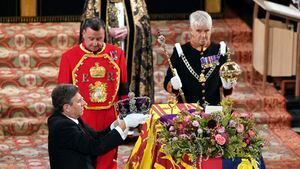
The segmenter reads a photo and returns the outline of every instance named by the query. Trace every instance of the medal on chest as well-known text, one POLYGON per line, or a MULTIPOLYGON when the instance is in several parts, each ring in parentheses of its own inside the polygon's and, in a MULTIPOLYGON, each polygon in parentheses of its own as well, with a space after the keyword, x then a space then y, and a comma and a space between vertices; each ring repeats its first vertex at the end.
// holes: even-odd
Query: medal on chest
POLYGON ((212 56, 202 57, 200 59, 201 66, 203 69, 210 68, 215 65, 219 65, 219 61, 220 55, 210 55, 212 56))
POLYGON ((201 66, 202 70, 201 68, 201 73, 200 73, 198 81, 201 83, 206 82, 207 79, 210 75, 217 65, 219 65, 219 60, 220 56, 218 55, 210 55, 212 56, 202 57, 200 59, 201 66), (205 69, 208 69, 209 67, 210 69, 206 75, 205 73, 205 69))

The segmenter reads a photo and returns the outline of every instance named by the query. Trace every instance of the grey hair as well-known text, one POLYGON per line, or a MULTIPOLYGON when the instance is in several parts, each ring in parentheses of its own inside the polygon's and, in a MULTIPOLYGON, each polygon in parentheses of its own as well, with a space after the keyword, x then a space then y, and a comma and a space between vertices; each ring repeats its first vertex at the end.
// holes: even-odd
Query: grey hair
POLYGON ((207 26, 208 28, 212 28, 212 19, 211 17, 207 12, 198 10, 199 11, 196 11, 190 14, 189 18, 190 22, 190 26, 191 28, 200 27, 205 27, 207 26))

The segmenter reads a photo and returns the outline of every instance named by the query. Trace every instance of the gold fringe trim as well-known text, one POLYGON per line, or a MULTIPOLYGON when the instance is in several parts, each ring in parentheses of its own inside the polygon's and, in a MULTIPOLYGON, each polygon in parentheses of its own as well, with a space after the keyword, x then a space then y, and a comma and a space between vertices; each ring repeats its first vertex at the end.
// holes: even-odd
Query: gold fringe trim
POLYGON ((41 16, 37 17, 0 17, 0 23, 21 23, 38 22, 80 22, 81 20, 81 16, 41 16))

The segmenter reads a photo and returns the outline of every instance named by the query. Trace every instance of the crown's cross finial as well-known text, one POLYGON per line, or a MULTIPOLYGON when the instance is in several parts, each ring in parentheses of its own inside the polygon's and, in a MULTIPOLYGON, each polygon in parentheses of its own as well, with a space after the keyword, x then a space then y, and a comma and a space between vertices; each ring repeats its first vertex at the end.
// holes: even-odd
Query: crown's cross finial
POLYGON ((129 108, 131 113, 137 113, 137 110, 135 97, 135 93, 131 92, 129 92, 128 96, 130 100, 129 101, 129 108))

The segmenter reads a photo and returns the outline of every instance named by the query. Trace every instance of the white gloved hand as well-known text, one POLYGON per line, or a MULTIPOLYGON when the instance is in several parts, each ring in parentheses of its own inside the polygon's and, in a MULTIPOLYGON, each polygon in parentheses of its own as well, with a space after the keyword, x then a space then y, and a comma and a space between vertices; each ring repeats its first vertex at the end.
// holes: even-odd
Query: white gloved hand
POLYGON ((144 124, 146 121, 146 120, 150 118, 150 115, 149 114, 145 114, 144 116, 144 114, 132 113, 133 114, 129 114, 123 119, 125 123, 127 128, 132 127, 136 127, 140 124, 144 124))
POLYGON ((221 41, 220 44, 220 54, 224 56, 226 53, 226 45, 224 41, 221 41))
POLYGON ((234 87, 235 85, 236 87, 237 81, 235 80, 226 81, 224 78, 221 77, 222 84, 224 89, 230 89, 234 87))
POLYGON ((175 76, 171 78, 171 80, 170 81, 173 88, 173 89, 177 90, 181 88, 182 87, 182 83, 180 78, 177 73, 177 71, 174 67, 174 70, 175 76))

